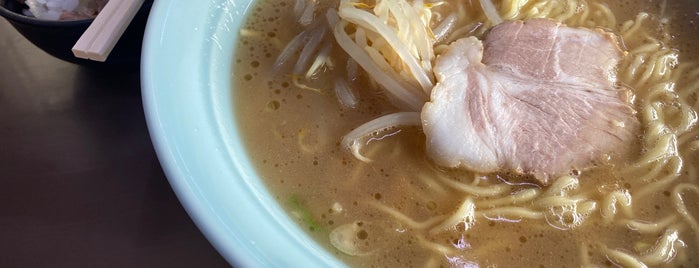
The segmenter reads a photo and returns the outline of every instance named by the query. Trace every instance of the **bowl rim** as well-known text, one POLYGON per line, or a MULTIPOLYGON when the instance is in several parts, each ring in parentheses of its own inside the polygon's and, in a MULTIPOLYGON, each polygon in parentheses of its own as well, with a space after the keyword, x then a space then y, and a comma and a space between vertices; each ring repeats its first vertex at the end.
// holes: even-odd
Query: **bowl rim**
POLYGON ((154 4, 146 29, 141 66, 142 95, 147 125, 158 159, 169 182, 180 202, 200 231, 231 265, 243 267, 346 267, 343 263, 327 249, 321 246, 287 214, 259 178, 244 150, 243 142, 239 137, 238 126, 231 120, 234 115, 231 94, 231 81, 234 49, 239 31, 231 30, 241 25, 253 0, 211 0, 193 7, 185 1, 159 1, 154 4))

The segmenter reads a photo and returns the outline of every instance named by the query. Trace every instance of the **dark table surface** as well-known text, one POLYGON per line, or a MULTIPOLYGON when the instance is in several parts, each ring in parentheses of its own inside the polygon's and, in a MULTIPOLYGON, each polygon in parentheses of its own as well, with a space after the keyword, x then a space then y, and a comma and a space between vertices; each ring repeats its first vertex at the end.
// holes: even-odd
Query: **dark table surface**
POLYGON ((207 241, 188 216, 170 187, 157 159, 147 130, 141 98, 138 67, 106 70, 83 67, 55 59, 34 46, 20 35, 4 20, 0 19, 0 267, 226 267, 226 262, 207 241))

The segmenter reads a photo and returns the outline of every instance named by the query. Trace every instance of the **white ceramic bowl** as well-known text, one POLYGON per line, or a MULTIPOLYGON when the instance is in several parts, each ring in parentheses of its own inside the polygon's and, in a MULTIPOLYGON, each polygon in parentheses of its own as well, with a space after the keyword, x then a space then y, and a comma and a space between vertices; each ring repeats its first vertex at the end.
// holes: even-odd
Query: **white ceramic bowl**
POLYGON ((231 72, 232 58, 239 29, 252 0, 219 0, 197 1, 171 1, 161 0, 153 5, 145 35, 142 60, 142 85, 145 110, 152 139, 162 166, 172 186, 186 210, 207 238, 232 265, 239 267, 335 267, 344 265, 318 245, 289 218, 267 191, 249 162, 237 129, 231 95, 231 72))

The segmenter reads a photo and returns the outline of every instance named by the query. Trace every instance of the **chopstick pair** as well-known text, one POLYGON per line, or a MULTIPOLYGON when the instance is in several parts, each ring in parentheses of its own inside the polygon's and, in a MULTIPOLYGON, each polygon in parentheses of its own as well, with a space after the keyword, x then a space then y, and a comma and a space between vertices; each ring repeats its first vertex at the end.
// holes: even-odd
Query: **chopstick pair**
POLYGON ((72 49, 73 54, 77 57, 87 59, 104 62, 107 58, 118 41, 145 0, 110 0, 100 12, 85 32, 81 36, 72 49))

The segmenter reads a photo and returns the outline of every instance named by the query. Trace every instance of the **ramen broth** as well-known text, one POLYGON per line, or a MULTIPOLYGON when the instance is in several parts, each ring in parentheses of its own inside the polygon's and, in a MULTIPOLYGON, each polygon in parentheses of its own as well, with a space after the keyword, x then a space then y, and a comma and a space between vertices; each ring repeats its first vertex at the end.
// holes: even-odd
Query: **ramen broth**
MULTIPOLYGON (((250 158, 262 180, 279 203, 304 230, 331 253, 351 266, 368 267, 422 267, 427 266, 512 267, 577 267, 584 265, 624 265, 622 254, 642 256, 660 244, 664 233, 671 229, 676 231, 680 238, 673 241, 673 257, 658 264, 675 267, 699 267, 699 236, 684 215, 679 214, 676 195, 681 198, 690 218, 699 216, 699 194, 690 187, 699 185, 697 175, 699 160, 691 145, 699 133, 692 128, 674 141, 680 144, 678 157, 666 161, 666 165, 638 165, 638 160, 654 148, 640 136, 633 157, 583 170, 571 180, 580 184, 569 192, 569 197, 593 201, 576 203, 579 207, 596 205, 578 222, 574 218, 579 214, 564 215, 557 224, 546 211, 519 217, 503 216, 489 209, 514 206, 516 202, 502 198, 512 195, 539 194, 516 205, 528 212, 534 213, 550 186, 539 186, 528 178, 506 173, 475 174, 467 170, 442 169, 425 156, 425 135, 415 126, 390 129, 372 137, 362 149, 362 154, 372 160, 369 164, 356 159, 340 142, 343 136, 356 127, 377 117, 399 111, 364 73, 350 83, 359 98, 355 108, 340 105, 331 80, 315 79, 296 81, 297 77, 284 69, 273 73, 273 65, 283 47, 302 30, 291 11, 295 1, 283 0, 256 1, 249 11, 234 58, 233 91, 237 121, 250 158), (469 199, 475 205, 476 217, 442 230, 436 227, 467 204, 469 199), (507 186, 507 194, 477 195, 466 193, 448 182, 475 187, 507 186), (348 252, 331 241, 332 232, 349 232, 352 251, 348 252), (651 231, 642 232, 631 227, 642 223, 655 224, 651 231), (611 203, 616 216, 604 216, 611 203), (660 186, 649 191, 647 185, 654 183, 660 186), (617 203, 608 201, 613 195, 617 203)), ((679 62, 699 62, 698 3, 691 1, 669 1, 665 7, 658 1, 587 1, 608 6, 620 24, 635 19, 639 12, 647 12, 651 18, 644 25, 649 33, 658 33, 658 24, 668 27, 667 45, 677 51, 679 62), (661 14, 670 19, 661 22, 661 14)), ((699 73, 689 68, 674 70, 682 73, 675 87, 676 92, 695 86, 699 73)), ((345 51, 334 45, 332 54, 334 72, 347 72, 345 51)), ((692 105, 697 103, 697 92, 677 93, 692 105)), ((643 117, 643 94, 637 93, 634 104, 643 117)), ((668 125, 680 124, 681 119, 667 118, 668 125)), ((625 83, 623 75, 625 63, 619 69, 621 83, 625 83)), ((332 33, 324 37, 333 43, 332 33)), ((647 133, 651 131, 647 125, 643 131, 647 133)))

